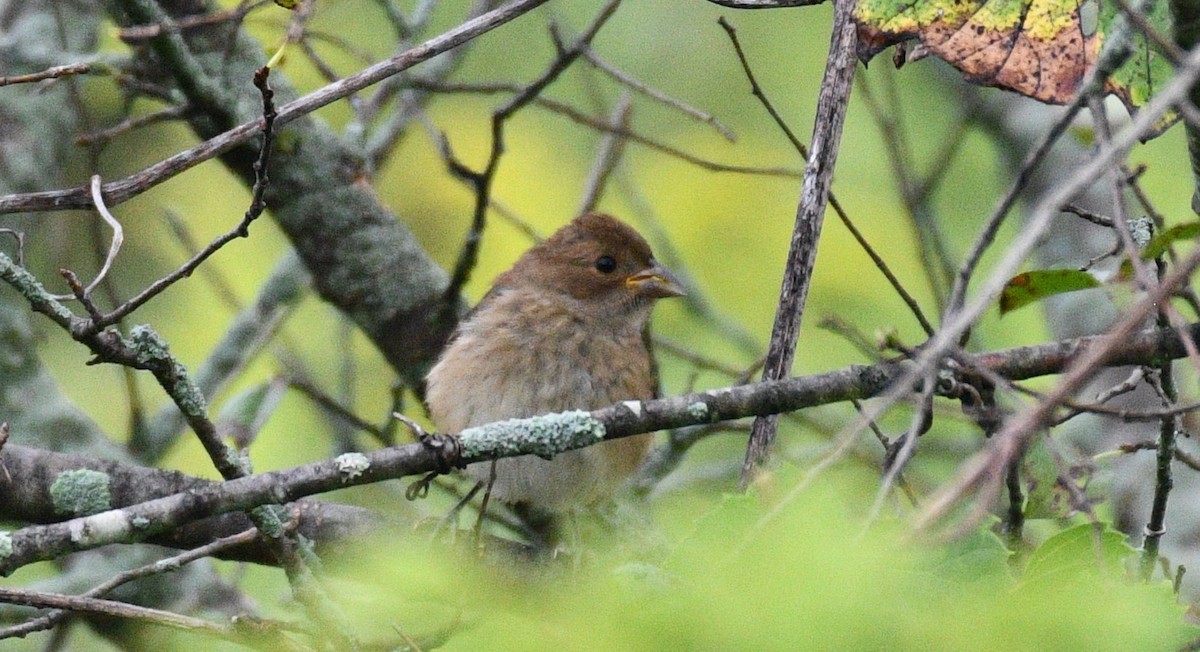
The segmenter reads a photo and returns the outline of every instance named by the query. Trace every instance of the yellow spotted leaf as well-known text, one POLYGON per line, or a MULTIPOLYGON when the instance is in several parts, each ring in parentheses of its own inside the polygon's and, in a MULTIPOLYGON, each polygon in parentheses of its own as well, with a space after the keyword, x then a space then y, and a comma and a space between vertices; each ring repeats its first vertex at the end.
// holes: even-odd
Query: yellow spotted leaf
MULTIPOLYGON (((854 11, 859 35, 858 56, 865 63, 891 45, 916 38, 929 52, 956 67, 972 82, 1010 90, 1049 103, 1063 104, 1069 102, 1094 64, 1107 36, 1112 33, 1121 10, 1116 0, 866 0, 859 0, 854 11)), ((1171 65, 1139 30, 1133 29, 1131 43, 1133 56, 1107 80, 1106 91, 1118 96, 1131 111, 1145 104, 1157 89, 1165 85, 1171 74, 1171 65)), ((1162 34, 1172 34, 1166 2, 1151 2, 1146 20, 1162 34)), ((1159 122, 1159 132, 1171 123, 1168 119, 1159 122)))

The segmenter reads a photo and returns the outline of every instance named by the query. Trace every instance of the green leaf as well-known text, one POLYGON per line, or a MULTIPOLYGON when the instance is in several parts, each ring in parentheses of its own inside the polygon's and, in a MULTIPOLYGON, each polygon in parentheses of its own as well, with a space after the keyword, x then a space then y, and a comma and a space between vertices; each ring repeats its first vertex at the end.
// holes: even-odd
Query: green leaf
POLYGON ((1089 273, 1074 269, 1056 269, 1052 270, 1037 270, 1019 274, 1008 281, 1001 294, 1000 301, 1001 314, 1005 314, 1029 304, 1053 295, 1098 287, 1102 284, 1089 273))
POLYGON ((960 582, 1007 582, 1011 580, 1009 568, 1009 563, 1012 553, 994 532, 996 517, 991 517, 985 525, 976 528, 968 534, 931 551, 940 558, 937 563, 939 573, 960 582))
POLYGON ((1193 240, 1200 236, 1200 222, 1189 222, 1174 226, 1154 236, 1149 243, 1143 250, 1141 255, 1144 260, 1153 260, 1163 255, 1170 245, 1181 240, 1193 240))
POLYGON ((1137 552, 1125 542, 1125 535, 1104 525, 1088 523, 1067 529, 1052 536, 1040 545, 1031 555, 1025 569, 1023 580, 1028 584, 1052 583, 1070 580, 1081 576, 1112 575, 1123 575, 1123 561, 1137 552))
POLYGON ((1069 497, 1064 489, 1058 485, 1059 468, 1045 444, 1044 439, 1040 438, 1028 449, 1021 462, 1022 482, 1026 497, 1024 512, 1026 519, 1056 518, 1064 517, 1070 508, 1069 497))
MULTIPOLYGON (((1135 27, 1128 32, 1133 55, 1106 81, 1105 90, 1119 97, 1131 113, 1148 102, 1156 92, 1166 85, 1172 75, 1172 66, 1161 54, 1154 42, 1139 29, 1135 27)), ((1103 43, 1111 33, 1117 18, 1124 11, 1115 0, 1101 0, 1099 20, 1096 33, 1090 38, 1103 43)), ((1169 3, 1165 2, 1148 2, 1146 8, 1145 19, 1160 34, 1172 34, 1169 3)), ((1173 123, 1176 118, 1175 111, 1170 111, 1156 122, 1153 132, 1148 138, 1158 135, 1173 123)))

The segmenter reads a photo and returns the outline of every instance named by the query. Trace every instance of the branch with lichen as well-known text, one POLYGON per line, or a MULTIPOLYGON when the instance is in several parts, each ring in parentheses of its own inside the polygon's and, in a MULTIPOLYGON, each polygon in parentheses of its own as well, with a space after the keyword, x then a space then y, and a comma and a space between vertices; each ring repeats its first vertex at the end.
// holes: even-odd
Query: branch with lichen
MULTIPOLYGON (((42 523, 129 506, 167 495, 188 491, 217 483, 174 471, 150 468, 126 462, 52 451, 8 443, 0 454, 0 464, 6 472, 0 472, 0 518, 15 522, 42 523)), ((316 545, 318 555, 329 545, 343 540, 346 535, 361 535, 386 526, 392 519, 387 515, 355 506, 306 500, 289 505, 290 528, 316 545)), ((247 517, 240 513, 228 513, 214 519, 205 519, 166 532, 151 539, 151 543, 174 548, 189 549, 252 527, 247 517)), ((267 564, 276 562, 259 540, 224 551, 223 558, 267 564)))
MULTIPOLYGON (((204 398, 211 399, 221 388, 226 386, 244 366, 276 332, 284 315, 298 303, 310 281, 309 276, 294 254, 290 253, 282 258, 270 275, 262 284, 254 302, 240 311, 221 339, 213 348, 208 357, 193 373, 194 382, 204 398)), ((168 406, 149 420, 144 429, 134 431, 129 444, 130 449, 144 461, 157 460, 176 439, 178 434, 186 425, 182 414, 172 406, 168 406)))
MULTIPOLYGON (((127 338, 111 327, 103 328, 97 314, 90 319, 78 317, 47 292, 37 279, 13 262, 6 254, 0 253, 0 278, 19 291, 35 311, 45 314, 91 350, 98 362, 112 363, 150 372, 183 415, 219 472, 225 479, 244 478, 251 474, 248 457, 223 442, 213 422, 208 418, 206 401, 184 367, 170 352, 166 342, 148 325, 133 326, 127 338)), ((247 515, 261 534, 260 538, 287 573, 295 594, 316 620, 330 624, 329 634, 346 643, 351 642, 349 629, 341 625, 337 609, 324 595, 312 574, 307 546, 289 530, 279 510, 269 506, 270 500, 251 506, 247 515)), ((58 501, 70 509, 64 513, 83 514, 101 510, 108 504, 107 481, 103 474, 93 471, 61 473, 58 501)), ((142 520, 130 520, 130 525, 138 530, 146 526, 142 520)), ((0 555, 5 542, 0 538, 0 555)))
MULTIPOLYGON (((609 440, 660 430, 792 411, 814 406, 877 396, 902 379, 912 366, 909 362, 889 362, 872 365, 859 365, 823 374, 723 388, 649 401, 627 401, 591 412, 575 411, 489 424, 463 431, 455 436, 433 435, 420 442, 363 453, 349 453, 331 459, 199 487, 121 508, 50 524, 32 526, 0 534, 0 574, 8 574, 29 563, 56 558, 67 553, 113 543, 139 542, 202 518, 254 509, 260 505, 289 502, 319 493, 431 472, 448 472, 451 468, 495 458, 530 454, 547 456, 609 440)), ((1059 372, 1104 338, 1090 337, 961 357, 965 368, 982 368, 1015 381, 1059 372)), ((1185 347, 1172 329, 1147 330, 1122 341, 1108 353, 1107 366, 1123 366, 1185 356, 1185 347)), ((1193 324, 1188 333, 1192 339, 1200 339, 1200 324, 1193 324)))

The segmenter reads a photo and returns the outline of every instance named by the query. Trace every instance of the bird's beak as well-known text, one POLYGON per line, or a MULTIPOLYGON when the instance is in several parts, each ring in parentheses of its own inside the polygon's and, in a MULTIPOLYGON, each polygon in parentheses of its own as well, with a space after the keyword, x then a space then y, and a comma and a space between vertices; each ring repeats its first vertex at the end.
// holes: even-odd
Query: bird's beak
POLYGON ((651 258, 651 266, 646 269, 632 275, 626 281, 626 286, 638 295, 650 298, 659 298, 685 296, 686 292, 682 285, 672 272, 651 258))

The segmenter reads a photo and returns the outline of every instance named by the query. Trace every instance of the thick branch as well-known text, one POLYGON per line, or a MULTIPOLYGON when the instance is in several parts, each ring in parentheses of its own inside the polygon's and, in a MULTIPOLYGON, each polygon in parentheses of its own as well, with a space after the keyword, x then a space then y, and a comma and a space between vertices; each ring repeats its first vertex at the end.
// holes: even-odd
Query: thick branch
MULTIPOLYGON (((63 472, 89 470, 105 475, 110 508, 120 508, 218 483, 174 471, 155 469, 117 461, 50 451, 8 443, 3 450, 0 474, 0 519, 29 523, 50 523, 63 518, 50 489, 63 472)), ((329 544, 385 526, 387 517, 370 510, 352 506, 306 500, 291 504, 297 533, 316 543, 318 554, 329 544)), ((251 528, 250 520, 242 513, 229 513, 216 518, 201 520, 152 538, 152 543, 180 549, 188 549, 251 528)), ((266 547, 258 540, 224 552, 222 558, 270 564, 275 562, 266 547)))

